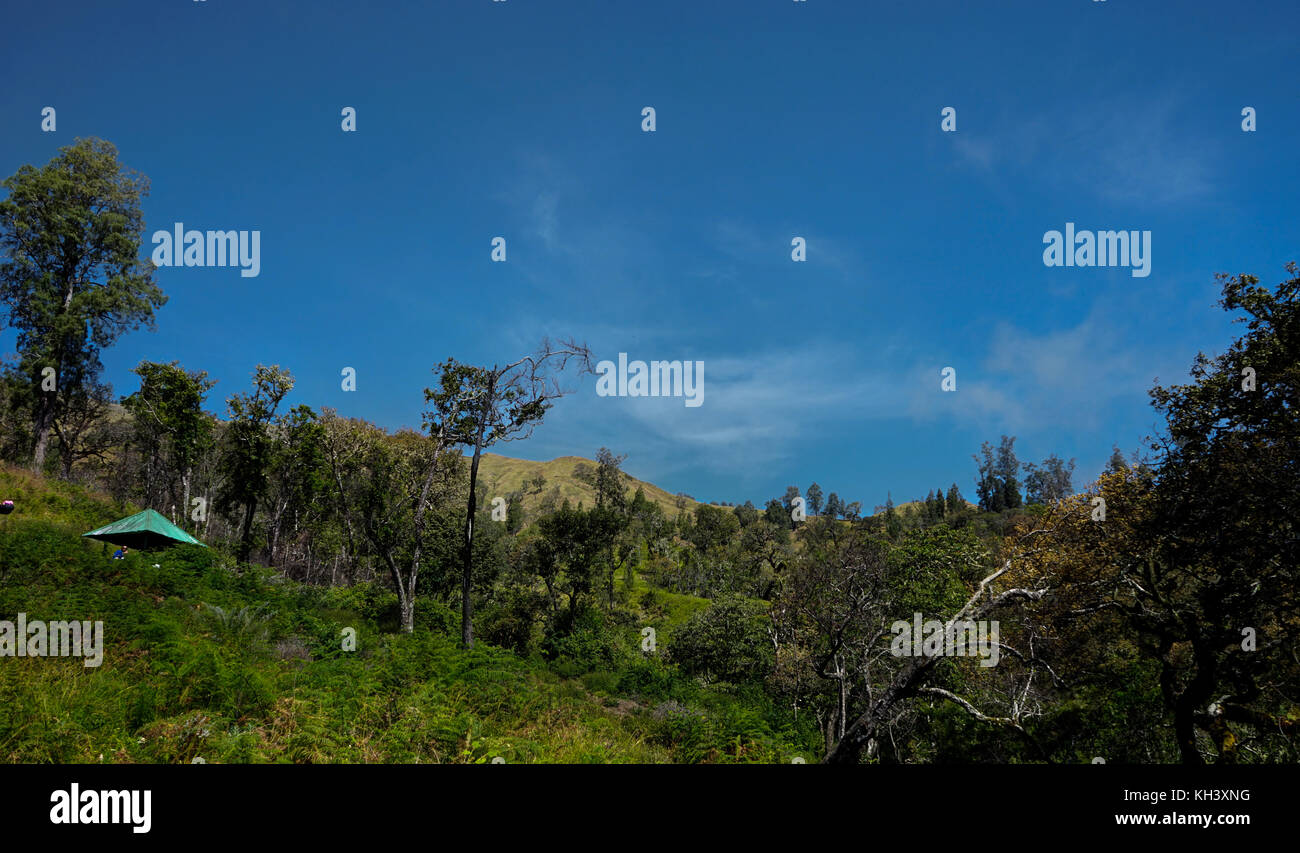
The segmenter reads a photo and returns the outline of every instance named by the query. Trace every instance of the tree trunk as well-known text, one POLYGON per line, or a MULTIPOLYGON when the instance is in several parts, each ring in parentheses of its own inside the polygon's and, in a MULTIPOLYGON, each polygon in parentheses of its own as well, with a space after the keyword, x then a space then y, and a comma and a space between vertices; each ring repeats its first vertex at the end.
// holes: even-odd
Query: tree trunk
POLYGON ((413 633, 414 627, 414 604, 412 596, 408 595, 403 591, 400 597, 401 629, 403 633, 413 633))
POLYGON ((473 648, 472 612, 472 562, 473 524, 476 511, 476 484, 481 452, 481 442, 482 430, 480 430, 480 440, 476 443, 471 465, 465 529, 462 581, 462 646, 467 649, 473 648))
POLYGON ((1212 646, 1201 637, 1198 630, 1192 639, 1193 651, 1196 667, 1196 673, 1178 697, 1173 708, 1175 735, 1183 765, 1200 766, 1206 763, 1197 747, 1195 715, 1206 708, 1211 698, 1216 676, 1217 663, 1212 646))
POLYGON ((62 479, 66 481, 71 481, 72 468, 74 459, 69 443, 61 439, 60 444, 60 460, 62 472, 62 479))
POLYGON ((50 435, 53 427, 56 391, 52 392, 43 391, 38 398, 39 401, 35 423, 35 441, 33 453, 33 467, 36 473, 42 473, 44 468, 48 449, 50 435))
POLYGON ((495 377, 489 384, 484 399, 479 419, 478 431, 471 465, 465 529, 462 582, 462 646, 469 650, 473 645, 472 610, 471 590, 472 586, 472 562, 473 524, 477 506, 476 501, 476 491, 477 477, 487 422, 495 400, 495 377))
POLYGON ((272 566, 276 566, 276 552, 279 541, 281 528, 286 504, 282 502, 275 512, 271 535, 268 565, 272 566))
MULTIPOLYGON (((33 455, 33 467, 37 473, 42 473, 47 455, 50 434, 54 423, 57 406, 57 395, 59 391, 59 383, 62 378, 63 354, 67 351, 60 345, 56 344, 53 361, 54 374, 55 386, 52 391, 42 390, 38 398, 38 407, 35 425, 35 441, 33 455)), ((75 290, 76 281, 69 276, 64 291, 64 297, 61 315, 69 311, 75 290)))
MULTIPOLYGON (((421 564, 425 514, 428 506, 429 494, 437 472, 444 436, 440 433, 436 440, 434 454, 419 497, 414 523, 414 541, 409 578, 409 592, 406 596, 402 619, 404 632, 413 633, 414 625, 414 601, 421 564)), ((400 587, 401 580, 399 576, 398 581, 400 587)))
POLYGON ((253 520, 256 506, 256 501, 250 501, 247 505, 241 535, 238 557, 241 562, 247 562, 251 551, 251 537, 253 520))

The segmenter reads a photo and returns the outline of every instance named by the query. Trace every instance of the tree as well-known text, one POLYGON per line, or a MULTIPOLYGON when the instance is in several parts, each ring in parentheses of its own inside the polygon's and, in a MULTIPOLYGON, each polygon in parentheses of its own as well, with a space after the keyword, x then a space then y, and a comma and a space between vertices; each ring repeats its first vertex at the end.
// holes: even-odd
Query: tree
POLYGON ((1113 445, 1112 452, 1104 472, 1109 474, 1120 473, 1128 469, 1128 465, 1118 445, 1113 445))
POLYGON ((1051 454, 1039 467, 1031 463, 1025 466, 1028 472, 1026 479, 1027 502, 1031 504, 1050 504, 1061 500, 1070 495, 1072 490, 1072 475, 1076 464, 1073 458, 1068 464, 1055 454, 1051 454))
POLYGON ((1001 656, 1002 666, 986 669, 970 657, 912 656, 897 649, 898 621, 916 613, 936 619, 944 635, 954 636, 959 627, 1043 596, 1042 588, 1005 579, 1017 554, 996 571, 986 569, 987 556, 975 535, 942 526, 909 532, 891 545, 859 525, 837 539, 826 539, 802 551, 770 608, 776 665, 769 683, 798 709, 807 708, 823 730, 827 763, 857 763, 865 752, 883 763, 909 761, 908 750, 915 749, 917 721, 937 704, 952 703, 975 719, 1012 730, 1021 738, 1030 740, 1023 723, 1038 714, 1038 686, 1044 669, 1035 661, 1033 631, 1007 625, 999 641, 1013 647, 1027 659, 1019 667, 1010 651, 1001 656))
MULTIPOLYGON (((325 409, 320 420, 322 429, 321 444, 327 475, 332 482, 338 517, 342 518, 348 552, 356 559, 362 553, 379 558, 391 578, 398 596, 401 630, 407 634, 414 630, 415 598, 427 555, 432 552, 438 559, 435 563, 450 567, 460 557, 460 518, 448 510, 460 497, 464 481, 458 455, 451 451, 448 425, 456 421, 456 412, 471 401, 468 396, 439 395, 426 389, 426 400, 435 404, 423 414, 429 436, 406 429, 389 438, 382 430, 361 420, 339 418, 333 410, 325 409)), ((433 585, 445 594, 460 580, 448 581, 449 571, 433 585)), ((442 379, 449 386, 454 385, 456 376, 443 372, 442 379)))
POLYGON ((1296 509, 1300 504, 1300 424, 1295 403, 1300 396, 1300 281, 1294 264, 1289 265, 1290 278, 1271 293, 1250 276, 1221 277, 1224 309, 1244 311, 1249 330, 1218 357, 1196 356, 1187 384, 1152 388, 1152 402, 1166 420, 1165 432, 1151 443, 1164 460, 1156 471, 1134 465, 1101 474, 1095 495, 1075 495, 1050 507, 1042 519, 1040 538, 1008 580, 1021 586, 1047 586, 1053 641, 1083 652, 1082 671, 1116 658, 1117 645, 1139 661, 1132 673, 1149 673, 1150 685, 1133 685, 1135 693, 1149 691, 1163 704, 1175 750, 1185 764, 1294 761, 1299 707, 1289 686, 1300 682, 1300 663, 1293 652, 1300 638, 1300 538, 1296 534, 1296 509))
POLYGON ((886 533, 891 539, 895 538, 901 533, 902 523, 895 508, 891 493, 887 492, 887 498, 884 511, 884 520, 886 533))
POLYGON ((276 419, 273 434, 275 442, 269 473, 270 489, 270 522, 269 563, 274 566, 286 517, 293 517, 295 529, 301 518, 313 513, 317 496, 325 489, 324 431, 316 415, 309 406, 300 405, 276 419))
POLYGON ((1300 277, 1294 262, 1285 267, 1291 277, 1270 291, 1255 276, 1218 274, 1224 310, 1242 312, 1247 331, 1215 359, 1198 353, 1192 367, 1190 384, 1153 388, 1151 398, 1168 423, 1164 463, 1156 473, 1153 510, 1145 537, 1152 543, 1142 586, 1133 586, 1132 621, 1149 637, 1162 669, 1161 682, 1173 717, 1175 736, 1185 764, 1205 763, 1197 741, 1198 729, 1210 740, 1220 762, 1236 762, 1250 731, 1257 738, 1295 733, 1297 709, 1293 692, 1281 685, 1296 684, 1300 674, 1294 651, 1300 632, 1300 537, 1297 533, 1300 504, 1300 277))
POLYGON ((797 486, 791 485, 787 489, 781 501, 785 515, 785 522, 792 530, 797 526, 797 522, 794 521, 793 512, 795 500, 801 496, 797 486))
POLYGON ((833 520, 839 518, 843 511, 843 506, 837 493, 833 492, 827 497, 825 515, 833 520))
POLYGON ((815 482, 808 487, 806 494, 806 500, 811 515, 820 515, 823 504, 823 493, 821 487, 815 482))
POLYGON ((604 507, 594 507, 590 510, 574 509, 566 498, 559 510, 538 520, 537 525, 539 536, 532 546, 530 565, 546 585, 553 603, 561 592, 567 595, 568 605, 561 629, 566 631, 573 627, 583 602, 590 596, 595 586, 603 556, 609 548, 619 529, 619 520, 613 511, 604 507))
POLYGON ((111 461, 114 451, 124 443, 125 432, 122 427, 112 416, 112 386, 105 383, 95 381, 71 391, 63 409, 54 421, 53 431, 58 440, 58 452, 62 479, 72 480, 75 463, 87 460, 96 460, 102 464, 111 461))
POLYGON ((730 594, 723 594, 715 599, 707 609, 693 615, 674 632, 668 656, 688 674, 737 684, 762 680, 771 668, 772 644, 765 626, 766 607, 761 603, 730 594))
POLYGON ((781 502, 773 497, 765 504, 764 517, 767 522, 781 527, 787 529, 790 527, 790 518, 789 514, 782 506, 781 502))
POLYGON ((1020 464, 1014 452, 1015 437, 1002 436, 996 453, 987 440, 982 444, 979 456, 974 456, 978 469, 977 492, 980 509, 996 513, 1020 507, 1022 502, 1020 493, 1019 474, 1020 464))
POLYGON ((472 450, 462 555, 462 645, 467 649, 473 646, 472 597, 474 519, 477 507, 477 476, 482 451, 499 443, 528 438, 556 399, 567 393, 558 385, 558 376, 572 360, 580 364, 580 374, 592 372, 589 348, 570 340, 554 344, 544 339, 536 353, 506 364, 487 368, 464 365, 450 358, 442 367, 442 384, 437 392, 426 392, 437 401, 464 398, 469 402, 439 420, 434 427, 444 431, 450 443, 464 446, 472 450))
POLYGON ((760 514, 757 509, 751 501, 747 500, 744 505, 737 505, 731 509, 736 517, 742 529, 747 527, 760 518, 760 514))
POLYGON ((543 472, 539 471, 536 474, 524 480, 522 485, 523 493, 527 495, 534 495, 541 494, 545 487, 547 481, 543 472))
POLYGON ((109 416, 112 399, 112 387, 96 380, 68 390, 64 404, 53 422, 53 430, 58 440, 59 457, 63 479, 71 480, 73 465, 80 460, 95 458, 105 462, 113 449, 121 444, 121 430, 112 423, 109 416))
POLYGON ((518 491, 510 493, 506 498, 507 504, 507 517, 505 522, 507 532, 512 535, 517 533, 522 529, 525 517, 522 496, 518 491))
POLYGON ((253 521, 258 504, 266 494, 274 444, 269 428, 279 405, 294 385, 292 374, 276 365, 269 367, 259 364, 254 373, 254 389, 252 393, 235 393, 227 399, 230 421, 225 438, 222 465, 227 474, 227 480, 217 496, 216 507, 230 518, 242 507, 243 514, 236 556, 242 561, 247 561, 253 546, 253 521))
POLYGON ((139 200, 148 194, 148 180, 118 163, 116 149, 108 142, 92 138, 77 140, 40 169, 25 165, 2 183, 10 195, 0 203, 0 245, 5 255, 0 267, 0 288, 10 325, 16 329, 22 370, 41 391, 35 396, 32 459, 37 471, 44 468, 50 435, 73 390, 93 383, 101 373, 100 353, 128 330, 153 325, 154 311, 167 300, 152 278, 154 268, 138 258, 144 227, 139 200))
POLYGON ((953 483, 950 487, 947 494, 945 510, 948 517, 952 517, 965 507, 965 502, 961 495, 957 484, 953 483))
POLYGON ((695 522, 691 531, 691 542, 702 555, 707 555, 712 549, 724 547, 740 530, 739 521, 734 514, 724 509, 700 503, 695 509, 695 522))
POLYGON ((204 371, 187 371, 174 361, 168 364, 142 361, 132 370, 141 380, 140 389, 122 400, 123 405, 132 416, 134 439, 142 454, 144 463, 144 496, 146 505, 155 506, 160 495, 159 487, 165 488, 174 502, 177 498, 174 487, 175 479, 179 477, 182 487, 182 525, 189 518, 193 468, 199 456, 210 446, 212 439, 212 422, 203 409, 207 394, 215 384, 204 371))
POLYGON ((603 446, 597 453, 597 467, 594 477, 594 484, 597 506, 610 508, 621 513, 627 510, 627 500, 623 483, 626 476, 620 468, 626 458, 626 454, 617 456, 603 446))
POLYGON ((1003 435, 1001 441, 997 456, 997 477, 1001 485, 1002 501, 1004 508, 1013 509, 1020 507, 1022 503, 1020 491, 1019 474, 1020 464, 1014 452, 1015 436, 1009 437, 1003 435))
POLYGON ((978 473, 976 491, 978 505, 981 510, 992 512, 1000 512, 1004 507, 1004 497, 1002 487, 997 475, 997 467, 993 452, 993 447, 986 441, 981 444, 980 455, 971 457, 976 461, 978 473))
MULTIPOLYGON (((857 764, 863 753, 874 754, 895 749, 892 728, 904 715, 921 713, 927 703, 950 702, 977 720, 1014 731, 1041 752, 1023 723, 1037 711, 1031 687, 1046 666, 1032 654, 1024 654, 1019 667, 1002 665, 986 672, 1004 681, 997 693, 1008 706, 1006 714, 985 713, 942 675, 958 665, 977 666, 972 659, 937 656, 899 656, 891 651, 891 621, 910 611, 953 614, 939 619, 945 636, 956 628, 1041 599, 1049 591, 1042 582, 1008 584, 1007 576, 1021 556, 1014 550, 999 568, 968 586, 957 583, 958 576, 979 568, 981 561, 969 539, 943 527, 911 534, 923 536, 898 559, 869 538, 853 537, 829 554, 808 559, 801 566, 788 598, 774 604, 779 662, 782 643, 806 644, 816 673, 834 686, 834 707, 826 728, 827 753, 822 762, 857 764), (920 583, 907 583, 907 577, 920 574, 920 583)), ((998 641, 1004 648, 1033 648, 1034 630, 1028 629, 1023 643, 1004 632, 998 641)), ((1034 531, 1019 539, 1020 547, 1042 531, 1034 531)))

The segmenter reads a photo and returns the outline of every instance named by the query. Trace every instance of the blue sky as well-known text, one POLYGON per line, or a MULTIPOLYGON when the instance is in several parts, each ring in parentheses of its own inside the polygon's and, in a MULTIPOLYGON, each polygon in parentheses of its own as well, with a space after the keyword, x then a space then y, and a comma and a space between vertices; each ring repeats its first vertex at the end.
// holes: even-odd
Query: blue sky
POLYGON ((0 50, 0 173, 46 161, 78 136, 102 136, 153 183, 144 207, 147 229, 260 229, 261 275, 244 279, 235 268, 161 268, 156 278, 169 297, 153 331, 131 332, 103 357, 118 394, 136 389, 129 369, 142 359, 177 361, 219 379, 210 407, 219 413, 258 362, 287 366, 298 380, 289 402, 332 407, 389 427, 416 426, 431 367, 449 356, 484 365, 529 352, 543 335, 584 339, 599 358, 703 360, 706 403, 691 409, 679 398, 597 397, 594 376, 576 382, 531 439, 500 451, 537 460, 613 448, 630 473, 703 500, 761 501, 813 481, 869 508, 955 482, 971 498, 979 442, 1014 434, 1022 461, 1077 457, 1076 486, 1098 474, 1114 442, 1131 451, 1159 424, 1145 394, 1154 381, 1181 381, 1196 351, 1221 352, 1237 329, 1216 305, 1215 271, 1254 273, 1271 287, 1300 253, 1295 142, 1300 136, 1296 3, 1037 0, 1018 2, 553 2, 288 3, 171 0, 159 2, 29 4, 6 11, 0 50), (1126 268, 1046 268, 1042 235, 1069 222, 1081 229, 1151 231, 1151 275, 1135 279, 1126 268), (492 237, 507 238, 507 262, 490 262, 492 237), (57 132, 40 131, 42 107, 57 108, 57 132), (357 132, 340 130, 342 107, 357 108, 357 132), (940 391, 940 370, 957 369, 957 392, 940 391), (957 109, 957 132, 941 132, 941 109, 957 109), (1258 131, 1242 132, 1242 107, 1256 108, 1258 131), (340 390, 343 367, 357 368, 357 391, 340 390), (807 262, 790 260, 794 236, 807 239, 807 262), (655 107, 656 132, 641 132, 642 107, 655 107))

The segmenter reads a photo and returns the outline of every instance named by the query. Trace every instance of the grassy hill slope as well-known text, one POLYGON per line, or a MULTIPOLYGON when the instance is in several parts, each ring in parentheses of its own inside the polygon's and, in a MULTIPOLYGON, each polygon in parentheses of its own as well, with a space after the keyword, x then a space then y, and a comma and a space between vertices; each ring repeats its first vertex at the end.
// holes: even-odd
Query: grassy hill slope
MULTIPOLYGON (((491 496, 503 496, 524 487, 524 483, 540 474, 545 477, 545 485, 540 493, 524 494, 524 509, 531 519, 550 495, 555 495, 557 503, 567 498, 576 506, 580 501, 589 507, 595 504, 595 490, 574 473, 584 466, 594 473, 597 462, 578 456, 564 456, 545 462, 539 462, 514 458, 486 452, 480 459, 480 481, 491 496)), ((679 511, 676 496, 653 484, 627 475, 626 488, 629 497, 639 487, 643 488, 647 499, 659 505, 668 518, 675 518, 679 511)), ((686 510, 691 511, 698 502, 684 497, 686 510)))
POLYGON ((470 652, 457 647, 458 620, 446 603, 419 596, 416 631, 409 635, 392 633, 397 596, 377 584, 325 589, 295 584, 262 567, 238 565, 217 549, 183 546, 115 561, 79 534, 134 510, 74 486, 42 480, 18 469, 0 468, 0 499, 15 499, 18 509, 0 520, 0 620, 103 620, 103 663, 89 668, 80 657, 0 657, 0 762, 44 763, 341 762, 486 763, 499 756, 509 763, 788 762, 793 754, 812 755, 764 704, 702 686, 683 676, 661 656, 638 651, 640 625, 655 625, 663 638, 708 601, 646 588, 638 576, 630 593, 641 609, 637 624, 607 626, 612 659, 597 671, 572 659, 527 659, 481 642, 470 652), (343 650, 343 629, 356 629, 356 651, 343 650))

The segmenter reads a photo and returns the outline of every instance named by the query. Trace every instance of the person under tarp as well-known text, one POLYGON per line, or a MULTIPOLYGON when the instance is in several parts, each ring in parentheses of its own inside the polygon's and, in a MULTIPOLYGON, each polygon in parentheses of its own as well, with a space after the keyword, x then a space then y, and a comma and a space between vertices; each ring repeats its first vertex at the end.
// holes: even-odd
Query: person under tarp
POLYGON ((179 544, 195 544, 203 547, 207 546, 173 524, 153 509, 146 510, 83 534, 81 536, 112 544, 122 546, 121 552, 124 556, 128 548, 140 550, 151 550, 169 547, 179 544))

